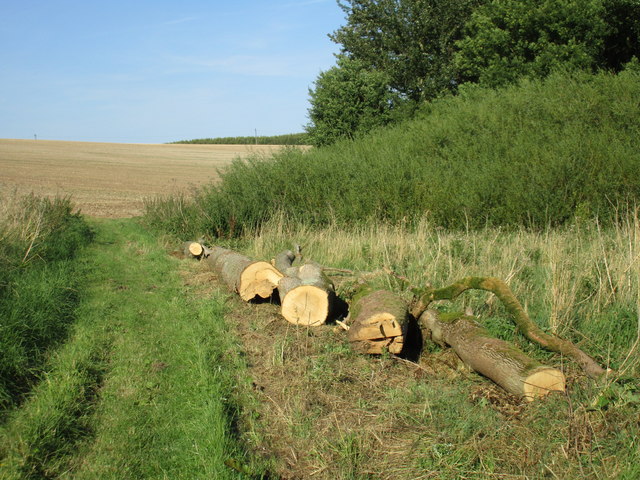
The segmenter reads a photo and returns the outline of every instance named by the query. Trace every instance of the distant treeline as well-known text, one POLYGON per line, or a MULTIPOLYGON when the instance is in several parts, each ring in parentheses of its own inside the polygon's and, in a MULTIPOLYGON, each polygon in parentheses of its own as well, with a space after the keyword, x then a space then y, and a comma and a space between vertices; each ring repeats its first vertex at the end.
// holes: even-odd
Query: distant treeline
POLYGON ((308 145, 307 133, 294 133, 275 136, 250 136, 228 137, 210 138, 186 140, 171 142, 177 144, 229 144, 236 145, 240 144, 281 145, 308 145))

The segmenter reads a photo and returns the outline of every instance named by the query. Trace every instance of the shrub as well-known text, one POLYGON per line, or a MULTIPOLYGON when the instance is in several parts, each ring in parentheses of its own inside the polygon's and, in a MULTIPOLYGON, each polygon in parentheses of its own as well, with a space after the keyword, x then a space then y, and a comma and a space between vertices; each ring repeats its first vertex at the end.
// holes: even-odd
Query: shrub
MULTIPOLYGON (((173 215, 153 223, 179 225, 189 232, 208 233, 215 236, 240 234, 245 227, 254 228, 279 212, 306 224, 385 222, 405 222, 428 215, 434 224, 452 229, 478 228, 486 225, 540 227, 570 223, 577 216, 582 219, 598 217, 602 223, 615 222, 616 210, 640 198, 640 110, 636 106, 640 93, 640 75, 631 68, 619 74, 556 73, 546 80, 525 80, 519 85, 496 90, 473 86, 463 88, 459 97, 445 98, 426 105, 415 120, 376 130, 364 137, 305 152, 290 149, 267 159, 256 157, 248 161, 237 160, 222 175, 220 183, 201 188, 180 221, 173 215)), ((160 209, 146 211, 149 219, 160 209)))

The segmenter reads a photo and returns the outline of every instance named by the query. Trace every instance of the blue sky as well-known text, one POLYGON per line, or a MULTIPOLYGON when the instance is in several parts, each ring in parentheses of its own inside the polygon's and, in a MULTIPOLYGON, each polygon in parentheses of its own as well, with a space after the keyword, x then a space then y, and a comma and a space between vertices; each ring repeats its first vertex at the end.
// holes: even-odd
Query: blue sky
POLYGON ((253 135, 275 135, 302 131, 307 121, 308 91, 320 72, 333 66, 338 48, 326 35, 345 23, 344 14, 334 0, 286 0, 170 1, 106 0, 62 1, 0 0, 0 138, 33 138, 57 140, 152 143, 207 137, 253 135))

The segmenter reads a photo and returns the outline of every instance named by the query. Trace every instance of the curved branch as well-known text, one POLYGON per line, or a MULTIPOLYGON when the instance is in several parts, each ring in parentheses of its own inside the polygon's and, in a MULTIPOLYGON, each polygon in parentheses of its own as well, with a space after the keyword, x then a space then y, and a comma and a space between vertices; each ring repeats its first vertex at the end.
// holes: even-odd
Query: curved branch
POLYGON ((489 291, 496 295, 502 302, 513 318, 514 322, 520 331, 530 340, 539 344, 545 348, 572 358, 578 363, 590 378, 600 378, 608 371, 603 368, 592 358, 572 343, 559 337, 545 333, 529 317, 507 284, 498 278, 486 277, 466 277, 448 286, 440 289, 427 289, 418 299, 418 303, 411 312, 415 314, 420 310, 424 311, 432 301, 441 300, 453 300, 468 289, 475 289, 489 291))

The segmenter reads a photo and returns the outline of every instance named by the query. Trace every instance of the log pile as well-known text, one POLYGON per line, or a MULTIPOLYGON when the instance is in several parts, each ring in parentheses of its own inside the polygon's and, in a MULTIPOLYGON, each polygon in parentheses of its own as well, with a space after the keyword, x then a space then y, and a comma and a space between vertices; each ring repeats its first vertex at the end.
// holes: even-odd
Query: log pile
MULTIPOLYGON (((490 379, 507 391, 530 401, 554 391, 564 391, 566 383, 565 375, 560 370, 539 363, 508 342, 495 338, 468 313, 442 314, 428 307, 435 300, 452 300, 468 289, 486 290, 496 295, 505 305, 518 329, 529 339, 548 349, 573 358, 591 378, 599 378, 607 372, 596 361, 570 342, 545 333, 532 322, 507 285, 499 279, 488 277, 467 277, 445 288, 412 288, 414 299, 410 305, 398 293, 373 288, 364 281, 353 296, 346 322, 337 321, 347 332, 347 337, 354 350, 368 354, 402 354, 408 342, 409 324, 417 319, 425 337, 442 346, 450 346, 467 366, 490 379)), ((185 242, 182 247, 185 256, 205 261, 224 283, 244 300, 249 301, 257 298, 268 299, 277 292, 282 316, 290 323, 301 326, 317 327, 331 320, 337 300, 334 285, 327 275, 323 267, 313 262, 303 262, 300 257, 287 249, 270 262, 255 260, 234 251, 219 247, 208 248, 201 242, 185 242)))

